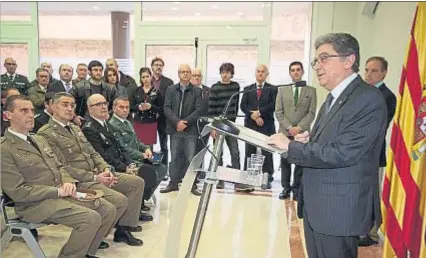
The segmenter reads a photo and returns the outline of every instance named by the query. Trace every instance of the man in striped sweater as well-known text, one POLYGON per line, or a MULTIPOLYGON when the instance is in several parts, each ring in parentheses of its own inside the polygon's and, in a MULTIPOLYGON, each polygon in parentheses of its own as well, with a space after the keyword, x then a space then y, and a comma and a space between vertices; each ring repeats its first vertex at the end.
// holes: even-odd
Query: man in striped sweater
MULTIPOLYGON (((240 85, 236 82, 231 80, 234 74, 234 65, 230 63, 223 63, 219 69, 221 77, 221 81, 218 82, 211 87, 208 104, 208 113, 210 117, 215 117, 221 115, 228 101, 232 95, 240 90, 240 85)), ((237 139, 227 136, 226 135, 225 140, 230 152, 232 168, 236 169, 240 169, 240 157, 237 139)), ((239 95, 232 99, 227 112, 226 118, 235 123, 238 112, 239 95)), ((248 186, 240 184, 235 184, 235 190, 240 191, 252 191, 255 190, 248 186)), ((217 185, 217 189, 224 189, 224 183, 221 179, 217 185)), ((217 132, 212 130, 211 135, 213 139, 217 138, 217 132)), ((222 152, 220 159, 219 165, 223 165, 222 152)))

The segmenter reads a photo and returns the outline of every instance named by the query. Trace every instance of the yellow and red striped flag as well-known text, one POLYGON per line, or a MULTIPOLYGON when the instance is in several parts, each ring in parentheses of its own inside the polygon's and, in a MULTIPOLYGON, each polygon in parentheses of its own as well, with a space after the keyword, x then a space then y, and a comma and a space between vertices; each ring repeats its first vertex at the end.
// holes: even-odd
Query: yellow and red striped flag
POLYGON ((381 228, 385 235, 385 240, 383 250, 383 257, 388 258, 422 258, 426 257, 426 232, 424 220, 425 216, 426 190, 426 2, 418 2, 412 25, 406 59, 402 71, 395 115, 392 130, 391 140, 387 158, 387 165, 383 188, 382 203, 383 224, 381 228))

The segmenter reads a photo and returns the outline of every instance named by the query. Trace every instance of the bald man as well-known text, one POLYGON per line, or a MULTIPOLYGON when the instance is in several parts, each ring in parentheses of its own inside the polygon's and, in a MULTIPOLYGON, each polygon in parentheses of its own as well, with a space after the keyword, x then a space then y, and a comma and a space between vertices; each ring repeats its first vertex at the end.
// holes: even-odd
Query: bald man
MULTIPOLYGON (((208 116, 208 101, 210 92, 210 88, 202 84, 203 76, 200 68, 194 68, 192 71, 191 79, 191 83, 196 87, 200 88, 202 91, 202 106, 200 114, 200 116, 208 116)), ((196 154, 204 148, 204 146, 202 142, 201 139, 197 139, 196 150, 196 154)), ((207 144, 209 138, 209 134, 207 134, 207 135, 203 137, 203 142, 207 144)), ((207 123, 208 122, 201 122, 200 125, 200 130, 202 130, 207 123)))
MULTIPOLYGON (((244 126, 248 128, 269 136, 275 134, 276 130, 274 120, 275 102, 277 93, 277 89, 272 85, 266 82, 269 72, 266 65, 261 64, 256 67, 255 72, 256 82, 244 89, 251 91, 243 94, 240 106, 241 109, 245 114, 244 126)), ((261 154, 265 156, 263 167, 263 173, 269 173, 268 188, 269 190, 271 187, 271 183, 273 179, 274 168, 272 154, 263 150, 261 154)), ((256 147, 246 143, 244 165, 244 170, 247 170, 247 158, 251 157, 251 154, 256 154, 256 147)))
MULTIPOLYGON (((130 102, 130 106, 133 106, 134 104, 133 102, 135 93, 138 86, 134 79, 130 76, 125 74, 121 71, 120 72, 119 67, 116 59, 110 58, 106 61, 106 67, 108 68, 112 68, 117 72, 118 76, 118 84, 126 88, 127 92, 127 96, 130 102)), ((129 115, 130 119, 131 115, 129 115)))
POLYGON ((67 93, 71 90, 72 86, 72 84, 73 68, 68 64, 61 64, 59 67, 59 71, 60 79, 50 84, 47 91, 50 92, 56 92, 54 93, 61 92, 67 92, 67 93))
MULTIPOLYGON (((198 134, 196 123, 200 116, 202 105, 202 89, 191 84, 191 69, 189 65, 184 64, 179 66, 178 73, 180 81, 178 84, 168 87, 166 92, 164 106, 164 113, 167 123, 166 131, 170 136, 170 146, 171 160, 169 168, 170 180, 168 186, 159 192, 166 193, 179 190, 178 185, 183 178, 189 164, 196 153, 196 145, 198 134), (184 159, 180 158, 183 153, 184 159)), ((196 183, 194 184, 191 192, 197 196, 202 195, 197 189, 196 183)))
POLYGON ((20 94, 27 95, 30 84, 27 77, 16 73, 17 63, 13 58, 9 57, 7 58, 6 58, 4 62, 4 66, 6 70, 6 73, 1 75, 0 78, 1 90, 2 92, 9 88, 13 88, 17 89, 20 93, 20 94))

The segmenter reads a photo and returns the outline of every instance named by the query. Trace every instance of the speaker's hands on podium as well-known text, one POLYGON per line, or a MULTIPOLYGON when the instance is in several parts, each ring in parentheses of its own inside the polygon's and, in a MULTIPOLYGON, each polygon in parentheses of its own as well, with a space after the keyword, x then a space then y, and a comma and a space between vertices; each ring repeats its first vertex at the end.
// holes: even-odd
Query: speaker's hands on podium
MULTIPOLYGON (((285 134, 281 133, 278 133, 271 136, 267 139, 267 144, 268 144, 275 147, 288 152, 288 148, 291 141, 285 134)), ((310 137, 310 133, 307 131, 304 132, 299 134, 294 135, 294 141, 296 141, 304 144, 309 142, 310 137)))
POLYGON ((264 124, 264 120, 260 117, 259 117, 255 120, 257 125, 257 126, 262 127, 264 124))
POLYGON ((310 137, 310 133, 307 131, 304 132, 299 134, 297 134, 294 136, 294 140, 302 143, 306 143, 309 142, 310 137))
POLYGON ((276 133, 278 134, 271 135, 267 140, 267 144, 268 144, 275 147, 285 151, 289 150, 288 149, 289 143, 291 142, 287 136, 282 133, 276 133))

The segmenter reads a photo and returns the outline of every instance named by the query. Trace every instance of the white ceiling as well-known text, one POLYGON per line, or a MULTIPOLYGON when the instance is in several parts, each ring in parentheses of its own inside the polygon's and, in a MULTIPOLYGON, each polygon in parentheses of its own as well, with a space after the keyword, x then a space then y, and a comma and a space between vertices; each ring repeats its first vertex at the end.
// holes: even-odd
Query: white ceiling
MULTIPOLYGON (((263 10, 264 2, 142 2, 142 10, 144 16, 180 15, 185 16, 189 15, 204 16, 223 16, 227 15, 248 16, 262 16, 263 10)), ((90 14, 94 15, 110 13, 112 11, 121 11, 133 13, 135 4, 134 2, 39 2, 39 14, 90 14)), ((31 11, 29 2, 0 2, 1 14, 27 14, 31 11)), ((274 14, 278 11, 291 12, 296 12, 310 7, 311 2, 273 2, 274 14)))

